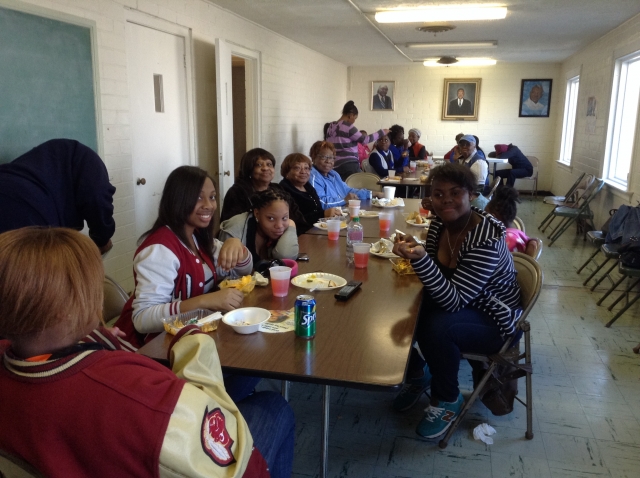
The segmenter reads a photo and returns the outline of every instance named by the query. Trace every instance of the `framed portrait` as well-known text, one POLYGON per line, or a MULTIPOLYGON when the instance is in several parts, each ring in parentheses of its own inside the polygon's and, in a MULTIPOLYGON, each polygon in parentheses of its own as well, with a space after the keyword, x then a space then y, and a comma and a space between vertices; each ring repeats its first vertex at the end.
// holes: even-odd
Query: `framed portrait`
POLYGON ((478 115, 481 79, 477 78, 473 79, 444 79, 444 95, 442 109, 442 120, 453 120, 478 121, 478 115))
POLYGON ((395 81, 371 81, 371 110, 380 110, 393 111, 395 107, 395 81))
POLYGON ((552 83, 552 79, 522 79, 519 112, 519 117, 549 117, 552 83))

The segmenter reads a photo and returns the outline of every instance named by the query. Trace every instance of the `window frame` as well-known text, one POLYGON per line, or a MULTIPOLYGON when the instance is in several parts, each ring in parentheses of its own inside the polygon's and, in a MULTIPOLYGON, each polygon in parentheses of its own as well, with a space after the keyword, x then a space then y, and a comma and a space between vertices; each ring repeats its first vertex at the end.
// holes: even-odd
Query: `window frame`
POLYGON ((612 158, 617 158, 617 151, 620 147, 620 139, 624 97, 627 85, 629 64, 636 63, 640 64, 640 49, 630 53, 616 58, 614 66, 609 113, 609 117, 605 147, 602 176, 606 183, 624 192, 629 192, 630 181, 633 175, 633 167, 637 149, 638 131, 640 123, 640 98, 636 106, 634 134, 631 144, 629 167, 626 180, 615 176, 615 171, 617 164, 617 159, 613 162, 612 158), (622 102, 618 102, 622 94, 622 102))
POLYGON ((575 136, 580 78, 580 74, 569 77, 566 82, 565 101, 560 151, 558 162, 563 165, 571 167, 575 136))

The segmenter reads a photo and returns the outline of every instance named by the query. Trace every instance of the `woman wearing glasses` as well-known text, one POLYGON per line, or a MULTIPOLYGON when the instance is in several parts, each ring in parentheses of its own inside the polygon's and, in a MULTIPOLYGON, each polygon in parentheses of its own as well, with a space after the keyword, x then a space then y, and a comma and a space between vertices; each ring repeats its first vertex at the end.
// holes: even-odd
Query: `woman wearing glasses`
POLYGON ((283 178, 280 184, 284 190, 290 194, 297 205, 299 209, 299 215, 295 222, 298 235, 302 234, 311 228, 320 218, 338 216, 342 214, 340 208, 329 208, 324 210, 318 194, 314 188, 309 182, 311 175, 312 162, 308 157, 301 153, 293 153, 284 158, 281 168, 281 174, 283 178))
POLYGON ((350 187, 343 181, 338 173, 333 170, 336 157, 336 149, 332 143, 327 141, 318 141, 312 145, 309 154, 313 161, 313 167, 311 171, 311 177, 309 181, 316 191, 322 205, 323 210, 342 206, 346 204, 349 199, 355 199, 366 200, 372 197, 383 197, 382 193, 372 191, 365 189, 355 189, 350 187))
POLYGON ((358 116, 358 110, 353 101, 349 101, 343 106, 342 115, 339 120, 325 124, 325 140, 335 145, 335 171, 344 179, 355 173, 361 172, 359 162, 358 144, 368 144, 377 140, 389 131, 386 129, 382 129, 370 135, 362 134, 354 124, 358 116))
POLYGON ((276 161, 274 156, 269 152, 261 148, 255 148, 246 152, 241 159, 240 169, 234 184, 228 191, 225 196, 221 213, 221 221, 226 220, 236 215, 250 211, 252 207, 250 199, 255 193, 272 188, 281 189, 277 183, 272 183, 275 173, 275 167, 276 161))

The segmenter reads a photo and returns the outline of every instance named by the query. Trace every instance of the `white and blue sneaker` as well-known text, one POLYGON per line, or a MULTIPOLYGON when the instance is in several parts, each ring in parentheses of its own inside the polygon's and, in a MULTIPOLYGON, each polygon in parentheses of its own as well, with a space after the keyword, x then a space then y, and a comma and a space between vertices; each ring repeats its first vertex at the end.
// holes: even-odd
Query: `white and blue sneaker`
POLYGON ((439 401, 437 406, 430 405, 425 411, 425 415, 416 428, 416 433, 425 438, 435 438, 443 434, 449 427, 457 417, 464 403, 464 397, 460 394, 455 402, 449 402, 439 401))

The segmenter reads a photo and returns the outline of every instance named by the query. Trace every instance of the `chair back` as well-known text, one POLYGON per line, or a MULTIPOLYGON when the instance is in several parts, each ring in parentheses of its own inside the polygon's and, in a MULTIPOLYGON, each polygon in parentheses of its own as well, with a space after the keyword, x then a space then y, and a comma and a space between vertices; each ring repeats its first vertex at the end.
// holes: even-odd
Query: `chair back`
POLYGON ((370 165, 368 159, 364 159, 361 164, 361 170, 366 173, 376 174, 376 172, 374 168, 370 165))
POLYGON ((593 185, 596 179, 594 175, 590 174, 584 176, 571 195, 565 197, 565 204, 573 207, 577 207, 580 200, 590 189, 593 185))
POLYGON ((536 254, 532 257, 537 261, 538 261, 541 255, 543 246, 543 242, 540 238, 534 237, 530 238, 531 241, 535 241, 537 245, 536 254))
POLYGON ((105 323, 108 323, 119 317, 125 304, 129 298, 129 296, 123 288, 114 280, 105 274, 104 283, 103 317, 105 323))
POLYGON ((532 175, 523 179, 537 179, 538 177, 539 163, 539 159, 535 156, 527 156, 533 167, 533 171, 532 175))
POLYGON ((485 197, 490 200, 497 189, 502 180, 502 178, 500 177, 496 177, 492 182, 489 187, 489 192, 485 197))
POLYGON ((375 174, 363 172, 361 173, 355 173, 349 176, 345 181, 348 186, 352 188, 361 189, 368 189, 374 191, 382 191, 381 186, 376 183, 380 181, 380 177, 375 174))
MULTIPOLYGON (((589 204, 598 193, 600 192, 604 185, 604 180, 594 177, 593 179, 572 207, 579 209, 583 211, 587 210, 589 204)), ((577 189, 576 192, 580 191, 580 189, 577 189)))
POLYGON ((516 216, 513 222, 514 227, 519 230, 523 232, 526 232, 524 223, 521 218, 520 218, 516 216))
POLYGON ((565 200, 573 195, 575 191, 578 187, 586 175, 584 171, 578 178, 569 190, 565 195, 565 200))
POLYGON ((514 252, 513 257, 514 265, 517 272, 517 281, 520 287, 523 312, 522 316, 520 320, 524 320, 534 305, 540 293, 543 281, 543 272, 539 265, 534 258, 522 253, 514 252))

